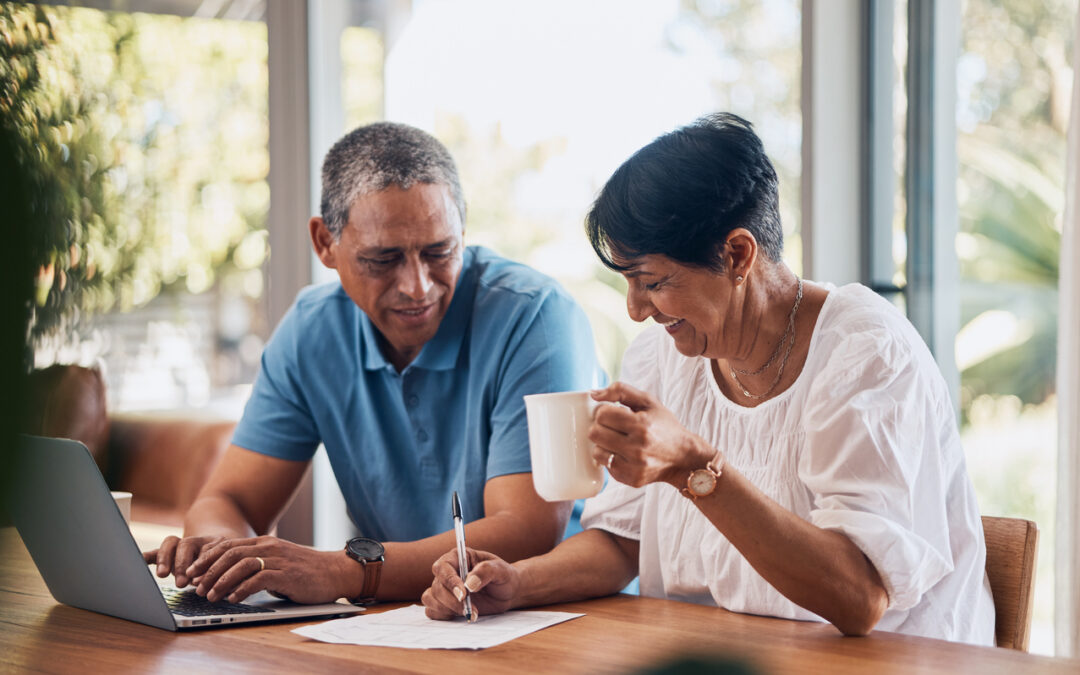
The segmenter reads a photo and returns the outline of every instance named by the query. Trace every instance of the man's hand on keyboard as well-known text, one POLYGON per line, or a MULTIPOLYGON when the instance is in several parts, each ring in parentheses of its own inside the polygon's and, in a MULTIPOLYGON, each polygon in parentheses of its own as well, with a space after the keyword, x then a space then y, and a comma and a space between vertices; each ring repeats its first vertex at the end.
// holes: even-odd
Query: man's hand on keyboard
POLYGON ((191 583, 193 579, 185 572, 195 560, 200 557, 205 550, 225 540, 223 536, 192 536, 181 539, 175 536, 168 536, 159 548, 143 553, 144 559, 149 565, 156 565, 156 572, 159 577, 164 578, 172 574, 177 587, 182 588, 191 583))
POLYGON ((264 590, 300 603, 332 602, 341 597, 354 597, 362 586, 362 568, 347 557, 343 551, 320 551, 270 536, 222 540, 202 548, 198 556, 184 572, 184 577, 194 581, 197 593, 212 601, 240 602, 256 592, 264 590))

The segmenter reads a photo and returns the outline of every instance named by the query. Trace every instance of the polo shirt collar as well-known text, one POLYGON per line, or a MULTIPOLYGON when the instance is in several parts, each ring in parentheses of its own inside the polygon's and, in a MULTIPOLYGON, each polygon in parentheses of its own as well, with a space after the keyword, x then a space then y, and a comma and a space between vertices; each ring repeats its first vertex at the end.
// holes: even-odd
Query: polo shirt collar
MULTIPOLYGON (((451 304, 441 322, 436 334, 424 347, 408 368, 421 368, 429 370, 449 370, 455 368, 472 311, 476 281, 474 272, 475 248, 467 247, 463 255, 463 266, 457 282, 451 304)), ((379 370, 393 367, 380 350, 377 330, 367 314, 360 310, 361 338, 365 355, 363 367, 367 370, 379 370)))

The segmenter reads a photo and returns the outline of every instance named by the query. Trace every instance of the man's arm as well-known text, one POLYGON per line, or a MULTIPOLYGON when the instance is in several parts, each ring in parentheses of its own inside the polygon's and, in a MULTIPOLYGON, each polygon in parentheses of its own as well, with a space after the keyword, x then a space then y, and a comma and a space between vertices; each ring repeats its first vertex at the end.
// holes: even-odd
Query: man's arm
POLYGON ((265 534, 273 528, 303 476, 309 462, 280 459, 231 444, 185 516, 184 535, 220 535, 228 537, 251 536, 265 534))
POLYGON ((148 564, 156 564, 159 577, 174 574, 177 586, 183 587, 190 581, 187 570, 203 550, 224 540, 250 537, 270 531, 283 511, 306 469, 308 462, 278 459, 231 444, 185 515, 184 538, 168 537, 158 549, 143 554, 148 564))
MULTIPOLYGON (((223 538, 268 531, 278 514, 268 496, 251 493, 239 471, 248 464, 239 464, 217 484, 221 488, 211 492, 214 482, 207 485, 186 524, 191 532, 206 532, 215 537, 196 548, 194 562, 181 573, 197 581, 197 592, 213 601, 224 599, 235 602, 261 590, 268 590, 300 602, 329 602, 341 597, 357 598, 363 590, 365 567, 348 557, 343 550, 318 551, 273 537, 223 538)), ((489 480, 485 487, 485 517, 466 525, 466 535, 470 545, 485 548, 511 561, 545 553, 559 542, 573 505, 569 502, 549 503, 537 496, 529 473, 500 476, 489 480)), ((452 529, 415 542, 388 542, 376 598, 380 600, 417 600, 432 581, 432 562, 455 543, 452 529)), ((300 465, 290 481, 280 465, 284 461, 268 458, 268 464, 258 471, 270 469, 266 491, 287 488, 290 494, 303 472, 303 463, 286 462, 300 465)), ((246 474, 248 483, 261 483, 261 474, 246 474)), ((185 561, 177 554, 178 567, 185 561)), ((447 520, 450 521, 450 507, 447 503, 447 520)))

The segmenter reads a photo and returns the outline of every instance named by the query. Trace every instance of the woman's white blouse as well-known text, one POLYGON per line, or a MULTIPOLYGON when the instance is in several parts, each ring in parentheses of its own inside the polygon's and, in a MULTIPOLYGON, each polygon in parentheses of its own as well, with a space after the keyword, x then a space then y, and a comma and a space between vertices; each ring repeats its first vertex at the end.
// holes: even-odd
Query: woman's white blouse
MULTIPOLYGON (((889 606, 876 629, 989 645, 994 641, 994 609, 984 569, 985 549, 979 511, 968 475, 947 388, 928 349, 906 318, 893 306, 863 286, 854 284, 831 290, 818 317, 803 370, 790 389, 754 408, 738 407, 720 391, 706 358, 683 357, 660 325, 647 330, 635 340, 624 355, 622 380, 657 396, 686 427, 726 454, 726 460, 773 500, 818 527, 846 534, 878 570, 889 596, 889 606)), ((642 595, 722 606, 733 611, 803 620, 823 620, 787 599, 761 577, 689 499, 664 482, 634 489, 610 479, 602 493, 587 501, 582 520, 584 528, 599 528, 640 542, 639 572, 642 595)))

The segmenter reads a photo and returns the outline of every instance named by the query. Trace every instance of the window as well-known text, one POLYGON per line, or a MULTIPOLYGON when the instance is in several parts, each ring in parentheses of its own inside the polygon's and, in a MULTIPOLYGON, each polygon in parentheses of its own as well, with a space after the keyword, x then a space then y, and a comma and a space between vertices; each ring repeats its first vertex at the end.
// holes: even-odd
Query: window
POLYGON ((968 0, 963 4, 962 49, 956 66, 958 99, 957 113, 959 173, 956 188, 961 224, 955 247, 960 263, 960 297, 961 328, 956 338, 956 361, 961 374, 961 408, 965 449, 984 513, 1023 517, 1037 521, 1040 531, 1031 651, 1053 653, 1055 471, 1057 440, 1055 387, 1058 267, 1064 199, 1065 146, 1072 78, 1070 60, 1076 0, 1041 0, 1037 2, 999 2, 968 0))
MULTIPOLYGON (((53 16, 60 42, 75 51, 80 79, 67 84, 103 104, 94 108, 86 123, 104 138, 101 154, 93 159, 106 166, 104 188, 114 206, 112 219, 71 258, 107 277, 83 307, 98 314, 35 352, 40 365, 57 360, 82 362, 98 359, 104 362, 110 409, 125 410, 215 406, 220 413, 237 414, 246 394, 234 389, 252 382, 263 343, 271 330, 261 300, 265 286, 262 267, 267 255, 266 217, 269 204, 267 133, 267 31, 264 22, 48 6, 44 11, 53 16)), ((261 12, 257 3, 222 5, 223 15, 241 18, 261 12)), ((160 4, 147 0, 137 6, 153 10, 160 4)))
MULTIPOLYGON (((890 11, 893 61, 888 70, 874 69, 871 76, 889 78, 886 83, 871 81, 871 92, 889 88, 892 165, 902 180, 893 184, 896 203, 874 213, 869 255, 872 284, 910 311, 912 283, 931 284, 932 308, 922 307, 912 318, 945 366, 954 357, 959 381, 958 404, 962 442, 982 513, 1032 519, 1041 527, 1031 651, 1053 654, 1055 469, 1057 423, 1054 379, 1057 325, 1057 288, 1065 161, 1065 142, 1072 76, 1068 63, 1077 1, 1000 2, 989 0, 964 0, 957 17, 960 37, 959 53, 938 53, 942 14, 921 0, 895 0, 890 11), (946 77, 954 73, 957 173, 934 175, 933 153, 939 149, 910 135, 927 131, 915 118, 954 113, 933 98, 941 90, 926 88, 926 76, 946 77), (955 198, 958 226, 953 243, 932 234, 949 231, 951 224, 932 217, 927 234, 925 216, 934 212, 927 203, 955 198), (954 256, 958 263, 958 283, 934 278, 934 255, 954 256), (957 330, 950 344, 933 325, 935 318, 954 313, 957 330), (922 233, 909 231, 914 220, 922 217, 922 233), (911 270, 918 270, 922 278, 912 281, 911 270), (892 236, 880 232, 886 222, 892 236)), ((877 163, 874 170, 884 172, 889 164, 877 163)))
MULTIPOLYGON (((798 0, 669 2, 612 0, 585 3, 568 0, 508 4, 495 0, 456 0, 452 2, 414 1, 410 12, 387 20, 400 28, 385 51, 385 118, 424 127, 446 143, 458 162, 469 207, 467 242, 489 246, 505 255, 527 263, 559 279, 588 311, 603 362, 610 375, 617 375, 620 356, 640 327, 626 316, 622 278, 600 266, 583 235, 583 218, 598 190, 620 163, 653 138, 710 112, 727 109, 753 121, 781 177, 781 209, 787 237, 785 256, 796 270, 800 270, 799 191, 801 115, 799 105, 800 59, 800 6, 798 0)), ((370 78, 371 57, 361 62, 346 57, 345 91, 370 78)), ((350 124, 367 120, 367 115, 353 115, 350 124)))

